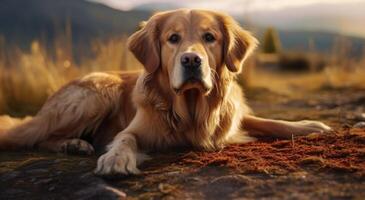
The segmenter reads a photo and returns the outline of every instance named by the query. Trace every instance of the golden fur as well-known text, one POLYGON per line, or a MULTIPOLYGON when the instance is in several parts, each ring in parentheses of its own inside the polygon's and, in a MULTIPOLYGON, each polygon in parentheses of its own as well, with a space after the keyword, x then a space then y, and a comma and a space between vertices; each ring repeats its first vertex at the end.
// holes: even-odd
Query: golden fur
POLYGON ((313 132, 325 131, 331 129, 320 122, 309 121, 291 122, 258 118, 253 116, 245 101, 243 92, 235 80, 242 67, 244 61, 256 46, 257 41, 250 33, 244 30, 229 16, 211 11, 182 9, 154 14, 142 28, 129 38, 129 49, 144 66, 145 70, 141 72, 119 73, 115 72, 105 73, 93 73, 70 83, 51 96, 36 116, 22 121, 4 116, 0 118, 0 149, 15 149, 23 147, 36 147, 52 151, 69 153, 73 151, 89 154, 96 148, 102 148, 108 144, 107 152, 99 158, 95 172, 101 175, 119 173, 126 174, 139 172, 137 166, 144 158, 142 151, 163 150, 179 146, 212 150, 218 149, 230 143, 240 143, 252 140, 251 136, 265 135, 286 138, 292 134, 303 135, 313 132), (202 83, 186 83, 182 80, 181 67, 179 63, 181 55, 186 52, 193 52, 202 57, 202 83), (169 43, 169 37, 177 32, 181 38, 178 44, 169 43), (205 42, 201 38, 208 31, 216 39, 212 42, 205 42))

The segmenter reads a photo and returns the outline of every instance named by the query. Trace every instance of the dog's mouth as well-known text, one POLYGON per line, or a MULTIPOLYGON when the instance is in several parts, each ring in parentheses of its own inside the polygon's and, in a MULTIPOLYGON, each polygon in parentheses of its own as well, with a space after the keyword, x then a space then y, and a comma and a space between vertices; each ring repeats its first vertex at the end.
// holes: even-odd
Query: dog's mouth
POLYGON ((191 91, 195 91, 192 93, 198 92, 198 94, 202 94, 204 95, 208 94, 211 88, 206 84, 203 80, 195 78, 190 78, 183 83, 181 87, 177 88, 174 88, 175 93, 178 95, 185 95, 191 93, 191 91))

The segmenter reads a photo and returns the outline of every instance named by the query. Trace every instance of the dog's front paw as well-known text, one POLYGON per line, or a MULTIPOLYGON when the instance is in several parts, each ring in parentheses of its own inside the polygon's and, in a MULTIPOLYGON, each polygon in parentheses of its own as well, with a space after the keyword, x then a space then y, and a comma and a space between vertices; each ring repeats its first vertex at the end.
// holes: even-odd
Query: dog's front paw
POLYGON ((104 176, 107 175, 122 175, 135 174, 139 174, 140 172, 137 167, 137 161, 136 154, 130 151, 126 151, 118 152, 111 150, 103 155, 99 158, 97 163, 97 167, 94 172, 95 174, 104 176))
POLYGON ((307 135, 311 133, 326 133, 332 131, 332 128, 321 122, 317 121, 305 120, 301 120, 303 121, 291 122, 294 124, 292 124, 295 128, 295 135, 307 135))

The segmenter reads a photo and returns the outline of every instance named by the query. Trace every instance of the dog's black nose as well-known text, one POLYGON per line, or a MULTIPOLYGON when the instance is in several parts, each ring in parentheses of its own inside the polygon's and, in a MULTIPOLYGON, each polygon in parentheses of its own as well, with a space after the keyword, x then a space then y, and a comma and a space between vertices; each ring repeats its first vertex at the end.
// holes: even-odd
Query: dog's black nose
POLYGON ((181 57, 181 63, 183 67, 192 69, 199 68, 201 65, 201 58, 195 53, 184 53, 181 57))

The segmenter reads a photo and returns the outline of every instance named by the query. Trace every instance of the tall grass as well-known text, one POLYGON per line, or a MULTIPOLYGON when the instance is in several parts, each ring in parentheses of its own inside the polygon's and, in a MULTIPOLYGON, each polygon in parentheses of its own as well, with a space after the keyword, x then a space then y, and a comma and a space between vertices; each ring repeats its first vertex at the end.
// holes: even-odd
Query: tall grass
POLYGON ((38 41, 32 42, 29 51, 22 50, 15 47, 8 49, 0 42, 0 115, 5 113, 17 116, 22 116, 28 114, 33 114, 37 112, 49 95, 56 91, 60 87, 69 81, 85 74, 95 71, 105 71, 128 70, 140 68, 140 65, 126 48, 126 37, 122 37, 117 39, 112 39, 103 42, 99 41, 94 41, 91 46, 93 54, 93 57, 81 57, 78 64, 74 62, 70 54, 72 46, 68 45, 61 47, 58 44, 56 51, 56 55, 48 55, 46 46, 38 41))
POLYGON ((290 95, 295 95, 301 93, 317 91, 324 89, 339 89, 348 88, 365 89, 365 65, 358 65, 350 70, 346 68, 339 66, 327 66, 323 71, 319 72, 295 73, 288 73, 276 72, 261 70, 254 70, 251 74, 250 82, 249 86, 252 88, 265 88, 277 93, 280 93, 290 95))

